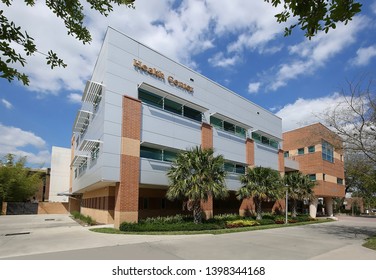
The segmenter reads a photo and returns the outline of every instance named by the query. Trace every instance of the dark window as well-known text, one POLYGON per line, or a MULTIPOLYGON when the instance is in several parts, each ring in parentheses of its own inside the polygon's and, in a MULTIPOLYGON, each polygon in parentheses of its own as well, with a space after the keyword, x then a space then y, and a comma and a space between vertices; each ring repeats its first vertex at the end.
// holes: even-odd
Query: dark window
POLYGON ((224 121, 224 130, 232 133, 235 133, 235 125, 232 124, 228 122, 224 121))
POLYGON ((223 121, 219 119, 212 116, 210 118, 210 122, 212 126, 220 129, 223 129, 223 121))
POLYGON ((308 152, 311 153, 315 152, 315 146, 309 146, 308 148, 308 152))
POLYGON ((309 174, 309 177, 311 181, 316 181, 316 174, 309 174))
POLYGON ((333 163, 334 162, 334 158, 333 153, 334 155, 334 150, 332 145, 325 141, 323 141, 322 144, 322 159, 326 160, 333 163))
POLYGON ((164 109, 171 112, 181 115, 182 115, 182 105, 176 102, 166 99, 164 101, 164 109))
POLYGON ((304 153, 304 148, 299 148, 298 151, 298 155, 303 155, 304 153))
POLYGON ((160 108, 163 108, 163 98, 159 96, 143 90, 139 90, 139 98, 141 101, 151 105, 156 106, 160 108))
POLYGON ((184 106, 184 116, 193 120, 195 120, 201 122, 202 120, 202 114, 201 112, 196 110, 189 107, 184 106))
POLYGON ((343 179, 341 178, 337 178, 337 184, 343 185, 343 179))
POLYGON ((162 150, 157 149, 148 147, 141 146, 140 149, 140 157, 143 158, 147 158, 151 159, 162 160, 162 150))
POLYGON ((163 160, 169 162, 171 162, 175 160, 177 155, 177 153, 169 151, 164 150, 163 155, 163 160))
POLYGON ((289 157, 289 151, 285 151, 284 154, 285 159, 286 158, 289 157))
POLYGON ((148 209, 149 207, 149 199, 147 198, 143 198, 143 209, 148 209))
POLYGON ((323 181, 327 180, 326 179, 326 174, 323 174, 323 181))
POLYGON ((161 200, 161 209, 166 209, 166 200, 167 199, 163 198, 161 200))

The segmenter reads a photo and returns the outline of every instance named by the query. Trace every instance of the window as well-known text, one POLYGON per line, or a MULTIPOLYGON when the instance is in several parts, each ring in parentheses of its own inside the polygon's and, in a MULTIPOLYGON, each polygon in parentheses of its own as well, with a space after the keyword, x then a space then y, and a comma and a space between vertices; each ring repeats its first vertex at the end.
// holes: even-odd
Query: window
POLYGON ((246 169, 245 165, 228 162, 225 162, 224 165, 224 170, 231 173, 244 174, 245 174, 245 169, 246 169))
POLYGON ((164 101, 164 108, 167 112, 168 111, 178 114, 182 115, 182 105, 176 102, 166 99, 164 101))
POLYGON ((219 119, 215 117, 211 116, 210 118, 210 122, 212 126, 218 129, 223 130, 227 132, 231 133, 237 136, 244 138, 246 138, 246 129, 243 128, 229 122, 219 119))
POLYGON ((309 146, 308 149, 309 154, 310 153, 314 153, 315 151, 315 146, 309 146))
POLYGON ((327 180, 326 179, 326 174, 323 174, 323 181, 327 180))
POLYGON ((284 153, 284 157, 287 158, 289 157, 289 151, 285 151, 284 153))
POLYGON ((161 209, 166 209, 166 200, 167 199, 163 198, 161 200, 161 209))
POLYGON ((143 209, 148 209, 149 207, 149 199, 147 198, 143 198, 143 209))
POLYGON ((325 141, 322 141, 322 159, 333 163, 334 162, 334 158, 333 153, 334 155, 334 150, 332 145, 325 141))
POLYGON ((78 175, 81 175, 87 168, 87 160, 85 160, 78 168, 78 175))
POLYGON ((140 157, 145 158, 153 159, 158 160, 162 160, 162 150, 161 150, 154 148, 147 147, 141 146, 140 149, 140 157))
POLYGON ((298 151, 298 155, 303 155, 304 153, 304 148, 299 148, 298 151))
POLYGON ((93 102, 93 111, 95 112, 97 111, 102 98, 102 94, 97 94, 95 97, 95 98, 93 102))
POLYGON ((202 122, 202 114, 201 112, 194 109, 171 100, 146 91, 141 89, 139 89, 139 99, 143 102, 153 106, 155 106, 159 108, 188 118, 197 121, 202 122))
POLYGON ((95 161, 98 158, 99 154, 99 143, 95 144, 95 145, 91 151, 91 161, 95 161))
POLYGON ((202 114, 201 112, 186 106, 184 106, 183 109, 184 113, 183 114, 184 116, 193 120, 195 120, 201 122, 202 122, 202 114))
POLYGON ((176 159, 177 153, 175 152, 165 150, 156 148, 153 148, 142 146, 140 148, 140 157, 142 158, 146 158, 170 162, 174 161, 176 159))
POLYGON ((139 98, 142 102, 161 108, 163 108, 163 98, 157 95, 147 92, 143 90, 139 90, 139 98))
POLYGON ((316 181, 316 174, 309 174, 309 179, 312 181, 316 181))
POLYGON ((261 135, 255 132, 252 132, 252 137, 255 141, 269 146, 274 148, 278 149, 279 143, 279 142, 266 136, 261 135))
POLYGON ((343 185, 343 179, 341 178, 337 178, 337 184, 343 185))
POLYGON ((76 179, 78 175, 78 169, 76 167, 74 171, 75 177, 76 179))

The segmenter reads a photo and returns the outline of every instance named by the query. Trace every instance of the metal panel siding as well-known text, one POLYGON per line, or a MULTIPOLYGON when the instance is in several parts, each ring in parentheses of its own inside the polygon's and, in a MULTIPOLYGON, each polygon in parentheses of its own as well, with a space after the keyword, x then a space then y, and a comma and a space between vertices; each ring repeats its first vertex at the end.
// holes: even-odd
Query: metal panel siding
POLYGON ((201 124, 183 117, 143 104, 142 107, 143 116, 142 123, 141 142, 148 142, 183 150, 191 147, 200 145, 201 141, 201 124))
POLYGON ((277 150, 261 144, 255 142, 255 165, 258 166, 269 167, 278 170, 278 152, 277 150))
POLYGON ((229 190, 237 191, 240 188, 241 184, 239 178, 240 174, 235 174, 231 173, 229 174, 228 174, 225 180, 228 191, 229 190))
POLYGON ((246 163, 246 156, 245 152, 246 148, 245 143, 245 139, 243 139, 234 135, 214 129, 213 132, 213 147, 216 155, 220 155, 220 154, 224 156, 226 160, 229 160, 242 163, 246 163))
POLYGON ((149 159, 141 158, 140 161, 140 183, 143 184, 164 185, 168 185, 168 179, 166 174, 168 169, 170 168, 170 163, 159 161, 149 159))

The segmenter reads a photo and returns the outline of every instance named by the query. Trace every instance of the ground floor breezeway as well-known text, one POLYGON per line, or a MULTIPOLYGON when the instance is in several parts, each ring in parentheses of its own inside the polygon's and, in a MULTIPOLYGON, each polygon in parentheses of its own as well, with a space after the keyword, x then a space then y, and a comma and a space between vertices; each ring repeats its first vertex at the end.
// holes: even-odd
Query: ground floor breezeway
MULTIPOLYGON (((136 202, 136 207, 137 211, 133 211, 133 216, 136 215, 138 220, 150 217, 181 215, 191 215, 190 209, 184 201, 180 200, 171 201, 166 198, 167 187, 147 185, 140 185, 137 194, 132 194, 138 197, 132 199, 136 202)), ((78 211, 85 215, 89 215, 99 223, 108 224, 114 224, 117 206, 120 203, 117 197, 117 186, 108 186, 86 192, 78 197, 72 197, 70 200, 70 211, 78 211)), ((255 206, 252 199, 247 199, 241 200, 237 199, 235 191, 229 191, 228 197, 222 200, 218 199, 210 199, 206 202, 202 201, 202 207, 204 218, 210 218, 215 215, 224 214, 239 214, 243 216, 255 215, 255 206)), ((333 199, 330 197, 320 199, 315 199, 309 203, 299 202, 297 206, 298 213, 309 214, 313 217, 320 216, 333 216, 333 199)), ((283 215, 285 212, 285 199, 274 201, 264 201, 262 204, 262 209, 264 213, 274 213, 283 215)), ((288 210, 291 211, 291 207, 292 203, 290 201, 288 210)))

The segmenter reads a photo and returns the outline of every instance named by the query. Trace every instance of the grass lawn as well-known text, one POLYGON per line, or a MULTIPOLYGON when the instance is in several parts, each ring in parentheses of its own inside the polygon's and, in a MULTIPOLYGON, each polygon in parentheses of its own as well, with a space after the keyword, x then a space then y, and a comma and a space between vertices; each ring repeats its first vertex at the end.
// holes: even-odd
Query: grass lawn
POLYGON ((100 233, 117 234, 129 234, 152 235, 181 235, 204 234, 224 234, 229 233, 249 231, 271 229, 276 228, 297 226, 310 224, 323 223, 333 221, 329 219, 320 219, 320 220, 301 222, 297 223, 285 224, 274 224, 251 226, 247 227, 229 228, 218 229, 208 230, 202 230, 196 231, 192 230, 174 231, 129 231, 127 232, 112 228, 98 228, 90 229, 91 231, 100 233))
POLYGON ((376 250, 376 236, 372 236, 374 237, 371 237, 367 239, 366 238, 366 243, 363 244, 364 247, 374 250, 376 250))

